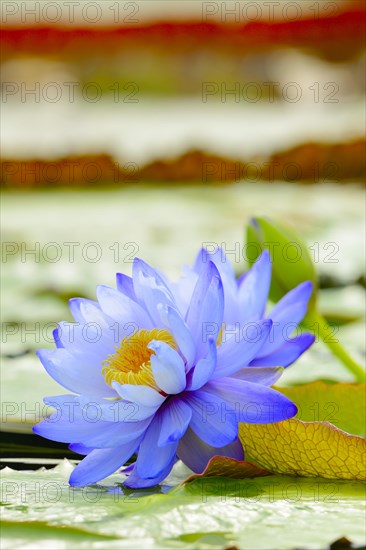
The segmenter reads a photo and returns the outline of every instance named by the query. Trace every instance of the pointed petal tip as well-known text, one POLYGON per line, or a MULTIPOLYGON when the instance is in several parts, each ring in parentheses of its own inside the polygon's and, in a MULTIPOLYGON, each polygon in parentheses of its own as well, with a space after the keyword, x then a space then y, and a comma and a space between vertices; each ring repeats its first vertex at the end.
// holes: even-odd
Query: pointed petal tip
POLYGON ((77 473, 75 476, 74 474, 76 470, 77 469, 75 469, 70 476, 69 481, 69 485, 73 487, 81 487, 85 486, 85 483, 84 483, 77 478, 77 473))
POLYGON ((296 297, 296 299, 301 301, 307 302, 310 298, 313 291, 313 285, 312 281, 308 280, 301 283, 289 291, 287 295, 285 295, 285 297, 289 295, 292 296, 296 297))
POLYGON ((313 289, 313 285, 312 281, 309 280, 304 282, 299 285, 300 286, 302 285, 305 291, 306 290, 310 295, 313 289))
POLYGON ((261 260, 264 261, 270 261, 271 263, 271 258, 270 253, 268 249, 264 249, 259 257, 257 261, 261 260))
POLYGON ((136 270, 140 270, 139 271, 146 269, 155 271, 155 269, 146 262, 140 258, 139 257, 135 257, 133 260, 132 266, 133 272, 133 279, 135 275, 136 277, 136 270))
POLYGON ((78 306, 80 302, 81 299, 82 301, 82 298, 78 297, 73 297, 68 300, 68 304, 70 309, 74 307, 74 306, 78 306))

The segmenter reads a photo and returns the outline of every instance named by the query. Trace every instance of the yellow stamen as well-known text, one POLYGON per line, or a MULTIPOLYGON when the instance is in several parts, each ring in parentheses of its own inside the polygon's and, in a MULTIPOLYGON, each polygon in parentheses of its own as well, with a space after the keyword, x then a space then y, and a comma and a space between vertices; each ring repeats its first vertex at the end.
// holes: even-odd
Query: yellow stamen
POLYGON ((104 375, 106 383, 110 385, 114 381, 124 384, 144 385, 149 386, 155 389, 159 389, 156 385, 152 371, 150 358, 155 352, 147 347, 152 340, 164 341, 173 348, 177 349, 176 344, 170 332, 164 329, 153 329, 151 330, 143 329, 138 331, 131 336, 124 338, 116 349, 116 353, 109 355, 103 362, 102 374, 104 375))
POLYGON ((220 330, 218 334, 216 344, 218 347, 222 345, 223 335, 224 328, 224 324, 223 322, 220 330))

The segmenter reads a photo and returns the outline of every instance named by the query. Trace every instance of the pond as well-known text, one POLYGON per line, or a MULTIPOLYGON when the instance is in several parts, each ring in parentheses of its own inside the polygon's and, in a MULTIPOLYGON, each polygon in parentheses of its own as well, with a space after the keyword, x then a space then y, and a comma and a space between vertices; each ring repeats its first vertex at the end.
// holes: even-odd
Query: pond
MULTIPOLYGON (((238 275, 246 269, 244 227, 252 215, 265 215, 288 222, 305 238, 323 279, 332 281, 331 287, 321 291, 321 311, 340 320, 338 337, 361 362, 365 355, 362 278, 364 262, 364 191, 357 185, 296 186, 282 183, 264 184, 242 182, 231 186, 155 187, 141 185, 117 190, 5 193, 2 197, 2 301, 3 307, 2 396, 9 422, 31 424, 37 414, 42 414, 41 402, 44 396, 65 393, 45 372, 33 352, 40 347, 51 347, 50 337, 56 321, 71 319, 66 300, 73 296, 94 297, 96 284, 114 285, 115 272, 130 273, 133 256, 140 256, 172 277, 179 276, 181 264, 191 264, 201 246, 220 245, 225 249, 238 275)), ((250 480, 226 480, 225 491, 220 480, 197 480, 183 486, 176 485, 188 475, 187 469, 180 463, 160 488, 138 493, 123 490, 116 475, 87 490, 69 489, 67 483, 72 464, 64 459, 54 469, 35 471, 16 471, 10 468, 3 471, 4 543, 25 548, 48 548, 58 540, 57 548, 179 548, 222 548, 233 545, 250 550, 264 550, 272 546, 290 550, 298 546, 299 531, 303 547, 314 549, 324 548, 337 538, 345 536, 360 545, 364 537, 364 487, 362 483, 272 476, 250 480)), ((280 382, 289 385, 320 379, 348 382, 353 379, 321 343, 316 343, 310 351, 285 373, 280 382)))

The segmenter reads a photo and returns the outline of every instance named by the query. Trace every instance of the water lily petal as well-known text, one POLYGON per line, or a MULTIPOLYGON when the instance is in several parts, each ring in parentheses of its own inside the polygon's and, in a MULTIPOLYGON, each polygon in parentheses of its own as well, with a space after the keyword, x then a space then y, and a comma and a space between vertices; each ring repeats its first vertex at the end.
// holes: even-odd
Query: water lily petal
MULTIPOLYGON (((283 297, 273 308, 270 313, 270 318, 275 319, 280 316, 282 311, 295 304, 301 304, 306 307, 311 295, 313 286, 311 281, 305 281, 294 288, 283 297)), ((301 321, 302 317, 298 320, 301 321)))
POLYGON ((67 389, 76 393, 99 397, 116 397, 116 392, 106 384, 98 363, 89 364, 87 359, 80 358, 76 358, 63 348, 59 348, 55 350, 38 350, 37 354, 48 374, 57 382, 67 389))
POLYGON ((137 449, 141 438, 130 441, 118 448, 95 449, 82 460, 76 467, 71 474, 69 482, 71 486, 84 486, 98 481, 112 474, 128 460, 137 449))
POLYGON ((101 365, 101 361, 110 353, 113 353, 115 344, 113 338, 113 332, 106 328, 101 326, 100 322, 90 322, 82 324, 63 322, 58 323, 58 337, 63 347, 76 357, 80 357, 84 360, 101 365))
POLYGON ((137 299, 134 291, 133 280, 132 278, 126 275, 121 273, 117 273, 116 276, 116 280, 117 290, 128 297, 133 301, 137 301, 137 299))
POLYGON ((226 404, 220 396, 200 390, 191 393, 187 391, 184 395, 184 400, 192 409, 192 417, 190 427, 196 434, 200 438, 206 443, 214 447, 221 447, 230 443, 238 436, 238 415, 228 414, 225 408, 232 409, 231 403, 226 404))
POLYGON ((188 428, 187 432, 180 441, 178 446, 177 453, 178 456, 184 463, 188 467, 196 473, 202 473, 205 469, 210 459, 216 456, 223 456, 239 460, 244 460, 244 454, 243 447, 238 438, 226 445, 219 448, 210 446, 197 436, 192 429, 188 428))
POLYGON ((53 330, 52 334, 57 348, 64 348, 64 346, 61 340, 60 328, 57 328, 53 330))
POLYGON ((188 368, 192 366, 193 364, 196 353, 195 343, 191 333, 186 323, 177 310, 167 305, 166 311, 167 325, 173 336, 177 344, 179 349, 185 358, 188 368))
POLYGON ((136 470, 138 475, 143 478, 154 478, 160 475, 171 461, 175 458, 177 445, 177 441, 174 441, 163 446, 159 447, 157 443, 160 435, 162 423, 162 413, 158 412, 146 431, 141 443, 139 450, 138 457, 136 461, 136 470))
POLYGON ((230 378, 237 378, 251 382, 268 386, 272 385, 280 378, 284 371, 284 368, 275 366, 271 367, 263 367, 259 366, 255 368, 251 367, 246 367, 241 369, 232 375, 230 378))
MULTIPOLYGON (((152 487, 159 484, 167 477, 176 461, 175 455, 171 460, 163 469, 159 474, 153 477, 145 478, 141 478, 138 474, 137 469, 138 468, 134 467, 131 473, 128 477, 124 482, 124 486, 133 489, 152 487)), ((125 469, 123 473, 127 473, 125 469)))
POLYGON ((33 427, 33 432, 45 438, 60 442, 68 443, 76 439, 81 442, 89 442, 89 438, 97 433, 98 435, 98 430, 104 430, 110 426, 110 422, 102 422, 100 421, 96 424, 80 420, 76 420, 72 422, 68 421, 59 421, 53 422, 49 420, 45 420, 33 427))
POLYGON ((268 339, 272 326, 272 321, 267 319, 256 323, 251 323, 246 325, 238 331, 237 335, 218 347, 217 358, 217 366, 213 374, 212 378, 218 378, 231 375, 241 368, 249 365, 263 347, 268 339))
POLYGON ((119 446, 139 436, 146 430, 152 419, 152 415, 148 418, 140 420, 134 417, 133 411, 126 411, 122 414, 115 408, 116 404, 107 400, 98 401, 88 398, 71 395, 44 398, 44 403, 56 409, 56 412, 34 427, 34 432, 44 437, 62 442, 76 442, 92 448, 113 447, 119 446))
POLYGON ((75 430, 73 438, 86 443, 94 448, 99 448, 118 447, 127 443, 132 439, 135 439, 144 433, 151 422, 153 417, 152 416, 141 421, 129 422, 106 422, 107 426, 97 426, 93 433, 89 435, 87 440, 79 438, 77 430, 75 430))
POLYGON ((159 328, 164 327, 159 310, 158 305, 169 306, 176 308, 175 300, 171 291, 159 273, 141 259, 135 258, 133 265, 133 276, 134 290, 137 298, 140 304, 144 305, 153 323, 154 327, 159 328))
MULTIPOLYGON (((116 321, 122 326, 134 324, 136 331, 145 328, 153 328, 149 315, 146 312, 140 305, 124 294, 110 287, 99 285, 97 288, 97 297, 103 311, 110 317, 116 321)), ((123 336, 123 332, 122 332, 120 340, 123 336)))
POLYGON ((288 341, 289 341, 291 333, 295 330, 297 326, 306 314, 308 301, 311 295, 312 289, 312 282, 306 282, 301 284, 290 292, 274 307, 269 316, 273 323, 272 330, 269 338, 258 354, 258 357, 263 357, 272 353, 288 341))
POLYGON ((265 366, 272 366, 279 365, 286 367, 291 364, 299 358, 301 354, 305 352, 315 341, 315 336, 309 333, 305 333, 290 339, 278 349, 267 355, 253 359, 250 364, 256 367, 265 366))
POLYGON ((152 340, 147 347, 155 352, 150 358, 152 371, 157 385, 167 394, 177 394, 183 391, 186 386, 186 381, 185 366, 182 358, 174 349, 165 342, 156 340, 152 340))
POLYGON ((174 294, 179 311, 185 319, 189 306, 191 297, 199 277, 197 273, 190 267, 185 265, 182 270, 182 274, 178 281, 170 282, 170 287, 174 294))
POLYGON ((192 416, 192 409, 182 400, 178 398, 172 399, 162 408, 161 428, 157 446, 164 446, 179 440, 183 436, 187 429, 192 416))
POLYGON ((150 387, 142 385, 122 384, 115 381, 111 383, 113 387, 121 397, 127 401, 135 403, 142 406, 155 408, 158 407, 165 401, 166 397, 162 395, 154 389, 150 387))
POLYGON ((264 313, 269 291, 271 278, 271 261, 269 253, 266 249, 261 255, 254 265, 242 280, 238 288, 238 294, 237 298, 239 303, 239 319, 241 323, 261 319, 264 313))
POLYGON ((134 402, 122 399, 122 400, 113 401, 106 407, 101 407, 101 419, 111 422, 135 422, 149 418, 154 415, 158 407, 159 406, 147 406, 134 402))
POLYGON ((206 355, 208 348, 208 337, 212 336, 216 341, 222 325, 224 305, 223 285, 218 271, 216 267, 212 262, 208 262, 207 266, 202 271, 195 288, 187 314, 186 322, 195 340, 196 348, 196 360, 206 355))
POLYGON ((224 316, 226 323, 235 322, 238 318, 237 314, 238 310, 237 289, 237 284, 234 271, 230 262, 227 258, 224 250, 220 247, 216 247, 213 251, 209 251, 205 248, 202 248, 198 254, 194 265, 194 269, 199 275, 206 266, 209 261, 213 262, 217 268, 221 278, 223 286, 225 299, 224 310, 224 316))
POLYGON ((99 304, 95 301, 82 298, 73 298, 68 301, 70 310, 76 322, 82 325, 86 323, 90 323, 94 322, 99 324, 103 328, 108 328, 110 325, 112 320, 102 311, 99 304))
POLYGON ((216 343, 211 336, 209 339, 209 350, 207 356, 199 360, 196 365, 189 373, 188 377, 187 390, 193 391, 198 389, 202 387, 212 376, 217 364, 217 358, 216 343))
POLYGON ((80 443, 73 443, 69 445, 69 449, 78 454, 85 455, 87 455, 93 451, 95 449, 92 447, 87 447, 80 443))
MULTIPOLYGON (((281 421, 291 418, 297 413, 297 407, 290 399, 273 389, 261 384, 257 384, 238 379, 227 378, 223 378, 219 380, 210 382, 204 387, 204 398, 208 404, 210 402, 215 409, 221 411, 221 422, 222 430, 229 417, 235 422, 243 422, 248 423, 263 424, 281 421)), ((203 439, 202 434, 197 434, 203 439)))

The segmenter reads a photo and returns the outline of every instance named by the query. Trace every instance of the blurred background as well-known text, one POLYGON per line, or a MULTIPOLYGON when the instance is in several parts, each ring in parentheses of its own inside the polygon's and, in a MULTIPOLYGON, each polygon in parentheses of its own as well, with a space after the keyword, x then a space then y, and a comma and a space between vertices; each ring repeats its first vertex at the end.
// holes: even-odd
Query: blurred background
MULTIPOLYGON (((39 347, 52 347, 52 331, 58 320, 71 320, 66 301, 72 296, 94 297, 96 283, 113 285, 116 271, 130 273, 133 256, 140 256, 173 277, 178 277, 181 265, 191 263, 202 244, 215 243, 224 246, 239 275, 247 268, 243 252, 244 226, 252 215, 266 215, 291 223, 307 241, 321 276, 321 309, 336 326, 338 336, 361 361, 365 354, 364 328, 365 246, 364 215, 365 139, 365 4, 362 0, 277 2, 155 1, 41 2, 2 2, 1 70, 2 300, 2 364, 3 420, 13 427, 15 421, 34 423, 42 413, 42 396, 60 394, 60 388, 46 374, 33 353, 39 347)), ((321 378, 347 381, 350 377, 319 343, 284 376, 284 385, 321 378)))

